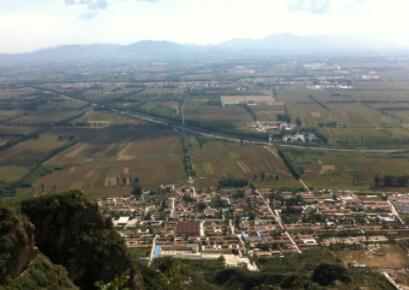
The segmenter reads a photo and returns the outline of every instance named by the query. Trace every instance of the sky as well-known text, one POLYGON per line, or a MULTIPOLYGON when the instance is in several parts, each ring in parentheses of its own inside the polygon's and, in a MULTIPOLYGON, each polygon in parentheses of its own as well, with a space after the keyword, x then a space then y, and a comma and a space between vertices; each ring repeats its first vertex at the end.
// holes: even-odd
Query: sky
POLYGON ((393 41, 403 45, 409 45, 409 18, 407 14, 409 7, 409 1, 405 0, 0 0, 0 52, 5 53, 26 52, 59 45, 68 44, 111 43, 127 44, 142 40, 168 40, 182 43, 217 44, 235 38, 262 38, 273 34, 288 33, 303 36, 337 34, 368 34, 393 41))

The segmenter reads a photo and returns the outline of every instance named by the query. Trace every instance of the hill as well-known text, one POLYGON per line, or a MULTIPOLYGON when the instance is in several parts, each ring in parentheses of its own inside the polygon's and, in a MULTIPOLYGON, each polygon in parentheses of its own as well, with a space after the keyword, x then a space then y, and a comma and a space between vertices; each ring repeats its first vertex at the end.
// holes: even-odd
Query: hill
POLYGON ((217 56, 221 57, 230 54, 240 55, 245 56, 249 53, 268 54, 308 54, 321 53, 356 52, 392 49, 398 48, 393 43, 382 41, 370 36, 354 35, 331 35, 311 37, 298 36, 290 34, 279 34, 260 39, 236 39, 217 45, 202 45, 180 44, 175 42, 165 41, 142 41, 133 43, 128 45, 106 44, 74 45, 66 45, 50 48, 28 53, 14 54, 0 54, 0 61, 5 62, 28 61, 84 61, 138 59, 164 59, 181 58, 199 56, 203 58, 217 56))

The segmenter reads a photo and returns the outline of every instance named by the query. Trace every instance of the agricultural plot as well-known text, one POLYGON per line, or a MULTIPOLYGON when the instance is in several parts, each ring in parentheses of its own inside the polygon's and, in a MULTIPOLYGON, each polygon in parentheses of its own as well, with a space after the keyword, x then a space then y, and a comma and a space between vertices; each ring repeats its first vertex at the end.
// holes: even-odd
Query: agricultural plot
POLYGON ((155 102, 151 101, 153 102, 148 102, 142 105, 140 108, 141 109, 149 114, 151 114, 165 118, 174 119, 179 119, 180 117, 180 104, 179 102, 171 101, 161 101, 155 102))
POLYGON ((2 146, 6 144, 11 140, 7 138, 0 138, 0 146, 2 146))
POLYGON ((22 87, 20 88, 6 88, 0 89, 0 100, 5 99, 9 99, 19 97, 25 97, 33 94, 37 91, 36 90, 31 88, 26 87, 22 87))
POLYGON ((22 126, 4 125, 0 125, 0 135, 3 136, 11 136, 26 135, 32 133, 41 129, 42 128, 36 127, 22 126))
POLYGON ((324 107, 314 103, 304 103, 302 104, 290 104, 288 107, 292 120, 300 119, 304 128, 317 128, 327 140, 328 144, 332 145, 347 146, 384 146, 395 145, 400 146, 406 143, 409 139, 409 130, 403 126, 399 119, 389 114, 380 112, 360 104, 356 103, 328 104, 324 104, 324 107))
POLYGON ((45 125, 57 123, 77 115, 81 112, 73 110, 67 111, 62 111, 48 110, 40 111, 41 110, 31 113, 27 114, 21 117, 12 120, 12 124, 33 125, 45 125))
POLYGON ((22 111, 16 110, 0 110, 0 121, 2 121, 10 119, 15 118, 22 115, 23 113, 22 111))
POLYGON ((130 99, 135 99, 135 96, 143 90, 143 87, 132 85, 134 84, 122 83, 107 83, 85 83, 68 85, 68 84, 63 87, 58 87, 58 89, 67 92, 81 95, 85 97, 91 101, 114 101, 119 99, 123 100, 130 99))
POLYGON ((74 110, 79 109, 87 105, 87 103, 82 101, 77 100, 67 97, 54 97, 49 100, 44 104, 38 107, 39 110, 59 110, 57 111, 66 110, 74 110))
POLYGON ((36 138, 27 140, 0 152, 0 180, 7 181, 16 181, 22 178, 31 168, 37 164, 37 162, 42 160, 52 151, 66 144, 67 140, 58 138, 58 136, 51 134, 44 134, 36 138))
MULTIPOLYGON (((302 178, 308 185, 318 189, 346 189, 369 190, 374 184, 374 177, 377 175, 381 176, 386 175, 401 175, 409 171, 409 158, 406 154, 397 155, 385 154, 323 151, 287 149, 286 151, 297 168, 303 173, 302 178)), ((384 189, 387 190, 408 190, 403 188, 384 189)))
POLYGON ((185 87, 147 87, 139 94, 143 96, 149 96, 162 97, 176 96, 178 97, 183 95, 189 90, 185 87))
POLYGON ((187 121, 188 122, 195 124, 213 128, 235 130, 240 130, 249 131, 249 125, 253 120, 250 114, 241 106, 227 106, 223 107, 213 106, 204 106, 197 108, 189 108, 185 109, 184 114, 187 121))
POLYGON ((144 187, 154 189, 158 188, 160 184, 176 183, 185 181, 183 162, 182 147, 179 135, 170 130, 154 128, 144 129, 81 129, 69 129, 65 134, 78 138, 79 142, 74 146, 50 159, 45 165, 63 167, 64 169, 42 177, 36 183, 36 190, 40 191, 55 190, 62 191, 70 189, 81 189, 90 194, 130 194, 132 182, 135 177, 140 179, 144 187))
POLYGON ((282 102, 288 104, 301 103, 310 102, 310 100, 308 96, 308 91, 305 86, 304 84, 302 85, 296 85, 281 87, 277 90, 278 94, 275 98, 278 100, 276 101, 282 102))
POLYGON ((350 100, 363 101, 372 102, 376 101, 380 102, 385 101, 391 102, 408 101, 409 97, 407 90, 398 89, 391 87, 391 83, 379 83, 378 85, 374 82, 369 84, 365 84, 354 83, 354 88, 345 92, 350 100), (365 88, 359 88, 359 86, 365 86, 365 88))
POLYGON ((379 146, 383 148, 387 147, 394 148, 400 148, 407 147, 409 140, 409 133, 408 129, 396 127, 398 128, 321 128, 319 129, 328 140, 328 144, 332 145, 352 147, 358 146, 359 147, 374 147, 379 146))
POLYGON ((219 96, 188 96, 184 101, 184 108, 198 108, 204 106, 216 105, 220 105, 220 100, 219 96))
POLYGON ((217 186, 221 178, 226 177, 246 178, 262 186, 283 187, 299 187, 299 184, 293 177, 279 158, 276 151, 262 147, 221 142, 221 141, 204 140, 190 137, 191 149, 191 157, 193 168, 196 174, 195 181, 200 187, 213 186, 217 186))
POLYGON ((397 244, 381 244, 377 246, 374 246, 370 249, 355 250, 351 249, 338 251, 336 253, 339 257, 347 263, 352 264, 364 264, 371 268, 380 269, 400 269, 404 268, 408 264, 409 260, 407 253, 404 249, 397 244))
POLYGON ((270 106, 266 106, 262 105, 264 106, 251 106, 252 111, 254 112, 258 120, 258 121, 262 122, 271 121, 276 121, 277 119, 277 115, 282 114, 286 111, 284 111, 284 106, 282 105, 270 106))
POLYGON ((97 127, 95 128, 104 127, 116 126, 127 125, 131 125, 135 126, 144 124, 142 120, 130 119, 124 115, 117 113, 110 112, 106 111, 89 111, 80 117, 72 121, 72 125, 80 127, 97 127))
POLYGON ((401 122, 409 123, 409 102, 408 104, 404 104, 408 106, 406 107, 408 108, 402 107, 399 109, 388 110, 387 112, 392 115, 395 116, 401 120, 403 121, 401 122), (404 108, 403 110, 402 108, 404 108))
POLYGON ((325 104, 325 108, 322 107, 314 103, 309 104, 297 104, 289 105, 288 109, 291 115, 292 119, 300 118, 302 122, 303 127, 313 128, 314 127, 324 127, 369 128, 392 128, 399 127, 399 125, 396 121, 381 113, 357 103, 325 104))

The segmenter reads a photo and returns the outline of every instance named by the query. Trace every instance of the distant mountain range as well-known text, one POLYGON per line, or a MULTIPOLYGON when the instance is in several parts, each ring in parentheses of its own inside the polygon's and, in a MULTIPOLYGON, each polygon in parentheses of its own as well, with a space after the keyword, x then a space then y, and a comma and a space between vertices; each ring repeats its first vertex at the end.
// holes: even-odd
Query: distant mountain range
POLYGON ((0 61, 3 60, 15 61, 19 60, 26 61, 58 61, 81 60, 112 59, 155 59, 172 58, 213 55, 212 56, 229 54, 229 53, 246 55, 251 54, 301 54, 346 52, 359 51, 372 51, 399 48, 391 42, 381 41, 369 36, 353 35, 334 35, 311 37, 306 37, 289 34, 278 34, 262 39, 237 39, 226 42, 219 45, 198 45, 182 44, 166 41, 141 41, 127 45, 109 44, 73 45, 66 45, 50 48, 28 53, 12 54, 0 54, 0 61))

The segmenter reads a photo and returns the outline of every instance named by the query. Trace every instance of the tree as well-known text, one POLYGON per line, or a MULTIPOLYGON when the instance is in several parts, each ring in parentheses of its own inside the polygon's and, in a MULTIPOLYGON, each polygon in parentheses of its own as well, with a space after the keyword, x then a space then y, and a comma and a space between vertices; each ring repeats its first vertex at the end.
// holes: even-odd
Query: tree
POLYGON ((297 127, 301 127, 302 124, 302 120, 298 117, 297 116, 296 123, 297 127))
POLYGON ((138 178, 135 178, 132 185, 132 193, 134 196, 139 197, 142 193, 142 187, 138 178))
POLYGON ((376 187, 378 187, 382 186, 382 180, 380 176, 378 175, 377 174, 374 178, 374 183, 376 187))
POLYGON ((311 279, 322 286, 327 286, 333 283, 334 281, 338 280, 344 283, 348 283, 352 280, 351 279, 347 271, 347 269, 340 265, 330 264, 319 264, 314 270, 311 279))

